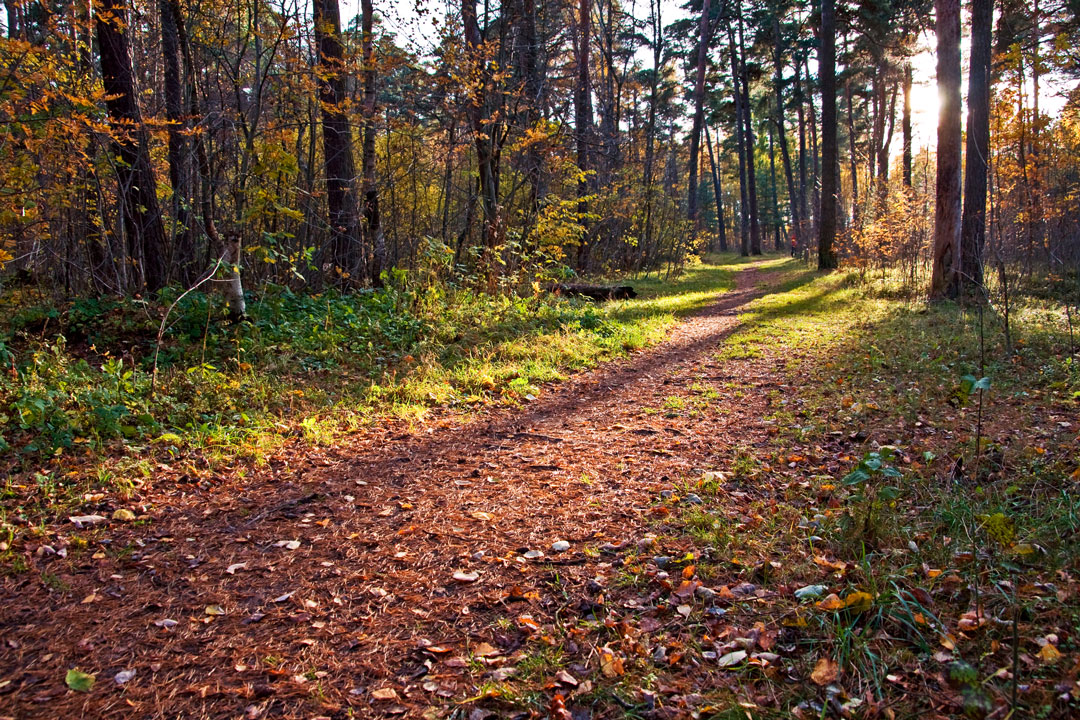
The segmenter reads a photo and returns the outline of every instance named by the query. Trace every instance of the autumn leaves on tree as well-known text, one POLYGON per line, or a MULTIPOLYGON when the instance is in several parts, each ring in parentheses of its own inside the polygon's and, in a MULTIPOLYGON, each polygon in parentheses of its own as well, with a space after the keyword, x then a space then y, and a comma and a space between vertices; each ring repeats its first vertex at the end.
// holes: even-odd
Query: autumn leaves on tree
POLYGON ((1048 77, 1066 85, 1080 73, 1065 47, 1080 34, 1068 7, 1002 3, 995 34, 993 0, 972 0, 966 142, 961 121, 960 1, 918 1, 696 0, 677 12, 654 0, 645 9, 611 0, 513 1, 480 7, 472 0, 405 19, 364 0, 358 18, 343 18, 337 0, 285 8, 263 0, 98 0, 65 13, 45 13, 37 0, 11 0, 0 59, 9 71, 0 99, 11 142, 0 147, 8 192, 1 197, 2 257, 34 278, 74 293, 131 293, 194 285, 211 272, 234 318, 243 316, 244 293, 269 285, 347 290, 380 285, 384 271, 443 267, 433 273, 496 293, 564 275, 680 268, 694 254, 734 246, 747 256, 789 245, 824 268, 889 264, 932 268, 931 295, 946 298, 981 284, 988 253, 997 265, 1065 263, 1076 255, 1066 168, 1075 155, 1071 100, 1055 123, 1039 108, 1048 77), (926 94, 912 64, 932 51, 943 96, 936 141, 916 148, 912 92, 926 94), (935 49, 918 45, 933 30, 935 49))

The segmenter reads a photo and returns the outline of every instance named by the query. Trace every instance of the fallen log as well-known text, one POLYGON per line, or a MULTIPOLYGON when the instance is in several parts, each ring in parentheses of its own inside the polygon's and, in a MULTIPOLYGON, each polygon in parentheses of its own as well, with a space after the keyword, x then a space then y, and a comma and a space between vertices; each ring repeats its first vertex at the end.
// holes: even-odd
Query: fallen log
POLYGON ((586 297, 596 301, 623 299, 631 299, 638 296, 632 286, 626 285, 596 285, 574 284, 558 284, 555 289, 557 293, 564 295, 572 295, 586 297))

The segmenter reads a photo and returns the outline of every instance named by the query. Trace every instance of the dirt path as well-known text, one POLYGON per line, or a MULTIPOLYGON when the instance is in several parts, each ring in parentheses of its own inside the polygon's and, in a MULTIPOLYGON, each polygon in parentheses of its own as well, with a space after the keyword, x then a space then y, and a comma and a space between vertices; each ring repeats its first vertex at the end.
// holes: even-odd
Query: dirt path
POLYGON ((451 417, 434 420, 409 433, 403 426, 365 433, 334 449, 275 458, 267 471, 211 487, 189 485, 153 490, 150 525, 102 532, 110 544, 69 551, 65 559, 43 549, 34 570, 0 580, 0 717, 279 718, 419 715, 475 693, 489 667, 463 659, 472 654, 512 655, 526 640, 529 622, 590 612, 603 598, 614 560, 601 546, 639 542, 646 532, 650 505, 660 491, 724 463, 736 447, 761 437, 765 387, 774 382, 770 368, 748 362, 723 366, 712 357, 720 342, 738 326, 738 312, 769 285, 772 274, 752 265, 738 274, 738 288, 678 325, 662 345, 553 386, 524 408, 490 411, 463 424, 451 417), (68 692, 63 677, 72 666, 97 674, 97 684, 89 694, 68 692), (121 689, 113 679, 119 671, 136 671, 121 689), (543 560, 525 560, 527 549, 545 552, 543 560), (561 539, 571 549, 555 553, 550 546, 561 539))

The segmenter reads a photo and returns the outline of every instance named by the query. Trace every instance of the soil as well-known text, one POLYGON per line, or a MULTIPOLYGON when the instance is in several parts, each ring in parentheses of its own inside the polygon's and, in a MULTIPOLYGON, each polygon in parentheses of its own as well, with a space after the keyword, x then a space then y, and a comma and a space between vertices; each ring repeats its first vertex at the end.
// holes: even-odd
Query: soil
POLYGON ((293 447, 283 450, 262 469, 200 484, 159 481, 139 491, 149 509, 146 522, 107 524, 90 531, 91 545, 62 556, 41 548, 30 571, 0 578, 0 718, 289 718, 441 715, 478 692, 487 676, 541 635, 532 626, 590 613, 603 603, 619 548, 647 543, 656 496, 725 463, 738 448, 762 441, 767 431, 763 390, 777 383, 774 361, 746 359, 721 364, 713 357, 722 341, 739 326, 739 312, 776 279, 752 265, 738 275, 737 288, 679 324, 661 345, 545 388, 538 398, 519 408, 500 408, 466 416, 446 410, 419 424, 397 423, 356 434, 332 448, 293 447), (97 677, 90 693, 73 692, 65 686, 65 672, 76 667, 97 677), (123 671, 135 672, 122 686, 115 678, 123 671))

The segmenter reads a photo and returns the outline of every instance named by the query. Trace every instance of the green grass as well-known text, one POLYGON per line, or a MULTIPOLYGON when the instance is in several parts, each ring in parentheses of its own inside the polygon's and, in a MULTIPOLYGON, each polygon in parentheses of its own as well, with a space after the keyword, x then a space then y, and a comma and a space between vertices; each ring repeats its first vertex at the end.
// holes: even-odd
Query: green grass
POLYGON ((249 302, 249 321, 234 325, 222 324, 219 298, 193 293, 184 298, 168 318, 159 356, 159 374, 153 390, 151 372, 159 323, 175 292, 167 289, 156 304, 140 300, 82 299, 57 305, 28 290, 9 290, 0 300, 7 319, 0 328, 0 360, 7 369, 0 377, 0 450, 4 455, 3 508, 16 515, 33 514, 85 493, 118 490, 115 478, 149 477, 148 455, 168 462, 184 460, 193 475, 236 459, 258 463, 288 438, 299 437, 311 444, 331 444, 340 435, 383 417, 420 418, 433 406, 454 406, 466 410, 496 403, 516 404, 541 393, 544 384, 659 341, 679 316, 703 306, 732 287, 741 258, 724 256, 690 266, 678 278, 634 278, 637 299, 599 304, 544 293, 490 296, 451 286, 412 287, 400 273, 383 291, 346 295, 334 292, 308 295, 274 287, 249 302))
MULTIPOLYGON (((626 608, 625 598, 655 597, 656 608, 639 614, 662 619, 661 629, 633 635, 642 648, 678 643, 694 658, 723 640, 746 636, 751 626, 777 635, 771 650, 781 656, 765 670, 749 661, 718 671, 703 657, 694 669, 626 651, 627 675, 599 680, 577 702, 606 716, 633 715, 642 687, 659 687, 658 703, 678 703, 678 688, 701 693, 703 717, 834 717, 875 717, 874 705, 908 718, 931 712, 959 717, 990 701, 999 717, 1009 716, 1010 682, 999 670, 1012 672, 1013 616, 1020 639, 1020 703, 1011 717, 1073 717, 1080 711, 1076 699, 1062 700, 1056 686, 1068 685, 1076 657, 1080 610, 1075 578, 1080 565, 1080 505, 1074 489, 1080 473, 1076 418, 1080 412, 1080 375, 1072 359, 1059 301, 1052 295, 1023 294, 1011 309, 1016 353, 1006 352, 1001 316, 976 306, 932 305, 903 293, 889 276, 867 283, 854 274, 820 275, 780 259, 781 290, 750 303, 737 330, 715 353, 737 378, 742 360, 776 368, 776 388, 760 391, 738 380, 711 386, 732 395, 764 392, 766 431, 743 438, 717 458, 717 474, 673 480, 674 498, 655 498, 655 523, 656 547, 626 555, 611 576, 609 606, 626 608), (714 588, 751 582, 769 593, 755 602, 726 601, 721 618, 704 618, 700 602, 664 593, 677 587, 688 549, 695 578, 714 588), (870 601, 858 610, 829 611, 794 597, 794 589, 822 583, 830 594, 868 593, 870 601), (938 679, 948 674, 951 660, 970 662, 978 683, 963 692, 938 679), (983 402, 981 444, 977 444, 978 396, 959 392, 965 375, 991 378, 983 402), (812 683, 810 675, 822 658, 837 662, 841 673, 830 689, 812 683), (1036 654, 1049 637, 1066 657, 1056 663, 1043 662, 1036 654), (659 583, 650 556, 670 555, 668 587, 659 583), (992 621, 977 629, 963 628, 977 605, 992 621), (700 506, 677 501, 691 491, 705 498, 700 506), (671 610, 684 601, 693 607, 685 620, 671 610), (957 477, 955 461, 962 456, 965 470, 957 477)), ((602 623, 578 624, 590 646, 613 642, 602 623)), ((659 412, 687 409, 666 397, 659 412)), ((616 615, 634 627, 636 612, 619 610, 616 615)), ((521 677, 517 691, 527 695, 530 681, 521 677)))
MULTIPOLYGON (((721 362, 760 361, 774 364, 785 388, 768 394, 769 419, 776 429, 767 443, 734 449, 721 467, 732 481, 777 498, 735 505, 726 499, 683 511, 666 531, 719 551, 719 564, 698 566, 700 576, 718 575, 730 583, 755 576, 749 569, 778 557, 783 565, 765 585, 794 588, 822 581, 841 594, 859 589, 875 596, 872 609, 854 616, 811 611, 809 626, 792 635, 797 647, 791 660, 807 674, 820 657, 831 657, 843 667, 843 686, 851 697, 870 697, 903 715, 925 711, 922 700, 883 680, 885 674, 935 673, 943 633, 956 639, 952 656, 975 665, 986 693, 999 707, 1008 702, 1009 682, 992 674, 1002 666, 1011 670, 1012 622, 992 623, 972 633, 957 629, 962 615, 979 604, 985 614, 1009 621, 1017 607, 1023 655, 1039 651, 1035 641, 1049 634, 1075 632, 1080 604, 1074 596, 1063 602, 1036 586, 1069 577, 1080 567, 1080 506, 1074 490, 1080 471, 1076 418, 1080 412, 1080 372, 1074 362, 1061 297, 1045 293, 1016 294, 1010 311, 1015 352, 1007 352, 1002 316, 995 309, 951 303, 929 305, 900 291, 900 283, 889 276, 869 283, 847 273, 819 274, 784 265, 781 290, 749 305, 741 326, 716 353, 721 362), (897 446, 896 477, 843 480, 864 459, 883 446, 897 446), (841 583, 811 563, 805 538, 812 532, 824 539, 813 551, 849 562, 841 583), (960 392, 964 376, 989 377, 979 429, 978 396, 960 392), (750 530, 739 530, 731 516, 762 516, 750 530), (813 531, 799 528, 799 518, 820 518, 813 531), (733 578, 727 558, 738 555, 740 563, 733 578), (1008 588, 1028 587, 1027 599, 1008 588)), ((1049 713, 1062 664, 1019 667, 1025 690, 1018 714, 1049 713)), ((821 693, 812 684, 770 683, 781 711, 820 701, 821 693)), ((769 610, 756 605, 753 615, 780 617, 794 606, 783 596, 769 610)))

